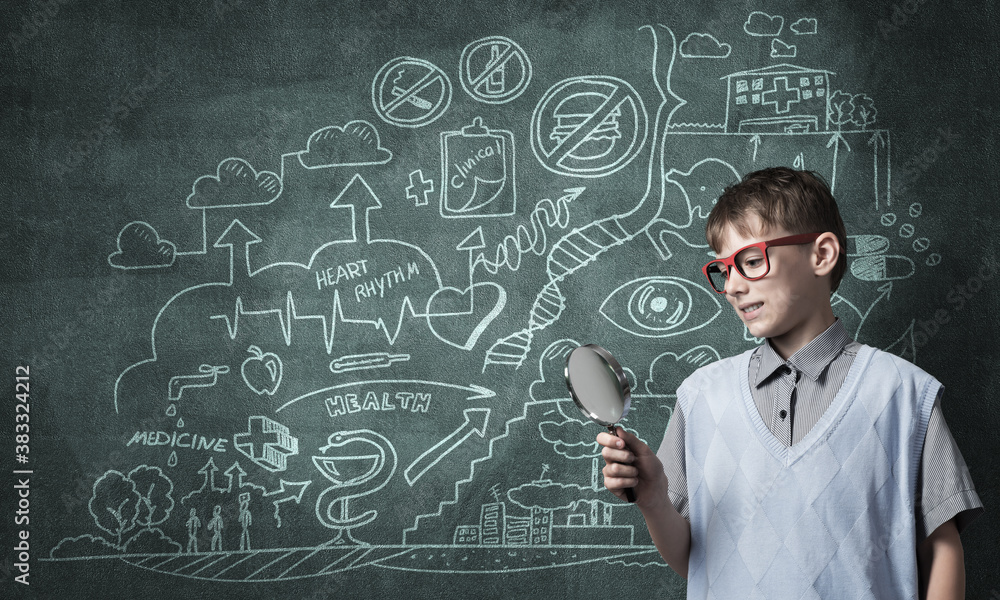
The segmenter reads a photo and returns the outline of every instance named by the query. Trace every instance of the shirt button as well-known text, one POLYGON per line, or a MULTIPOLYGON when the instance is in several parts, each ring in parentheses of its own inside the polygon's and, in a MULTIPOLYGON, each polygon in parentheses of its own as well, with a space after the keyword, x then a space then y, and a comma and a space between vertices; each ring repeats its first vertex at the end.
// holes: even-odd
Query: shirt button
POLYGON ((781 410, 779 413, 780 418, 783 420, 785 419, 787 415, 787 411, 785 410, 781 410))

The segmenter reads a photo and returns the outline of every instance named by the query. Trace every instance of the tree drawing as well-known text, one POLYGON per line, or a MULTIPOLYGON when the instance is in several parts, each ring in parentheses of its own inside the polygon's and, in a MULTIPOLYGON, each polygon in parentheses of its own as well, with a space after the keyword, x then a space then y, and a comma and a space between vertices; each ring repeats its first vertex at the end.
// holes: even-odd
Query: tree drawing
POLYGON ((174 506, 174 501, 172 497, 173 485, 160 468, 142 465, 132 470, 127 477, 132 481, 140 498, 140 502, 138 507, 137 524, 145 528, 150 528, 165 521, 169 516, 174 506))
POLYGON ((829 102, 828 117, 830 121, 838 126, 838 130, 842 129, 843 124, 851 122, 854 118, 855 106, 852 101, 853 96, 837 89, 829 98, 829 102))
POLYGON ((115 545, 121 547, 123 534, 132 529, 135 525, 141 499, 134 482, 118 471, 109 470, 96 481, 93 487, 93 493, 88 505, 90 512, 99 528, 113 536, 115 545))
POLYGON ((864 131, 867 126, 873 124, 876 119, 877 111, 874 104, 874 100, 866 94, 857 94, 853 96, 851 101, 855 108, 853 122, 860 127, 864 131))

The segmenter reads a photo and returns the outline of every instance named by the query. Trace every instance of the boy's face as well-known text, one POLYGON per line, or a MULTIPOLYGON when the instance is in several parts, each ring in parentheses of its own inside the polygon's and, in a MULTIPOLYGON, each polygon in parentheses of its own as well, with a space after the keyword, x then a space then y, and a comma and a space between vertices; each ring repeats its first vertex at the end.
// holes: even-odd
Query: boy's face
MULTIPOLYGON (((832 322, 832 312, 829 307, 829 284, 817 273, 814 243, 801 245, 772 247, 767 250, 769 270, 762 279, 748 281, 735 269, 731 269, 725 288, 725 296, 751 334, 759 338, 769 338, 777 351, 786 358, 824 331, 832 322)), ((783 229, 764 230, 760 218, 752 214, 746 222, 753 236, 745 237, 731 225, 726 228, 718 257, 728 257, 745 246, 791 235, 783 229)))

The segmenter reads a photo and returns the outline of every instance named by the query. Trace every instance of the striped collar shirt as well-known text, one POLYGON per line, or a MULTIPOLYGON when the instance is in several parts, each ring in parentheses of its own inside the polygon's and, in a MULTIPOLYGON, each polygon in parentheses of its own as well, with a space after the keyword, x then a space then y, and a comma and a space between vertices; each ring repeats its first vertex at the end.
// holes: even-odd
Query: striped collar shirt
POLYGON ((759 413, 772 432, 787 445, 799 442, 812 428, 831 404, 852 365, 860 345, 852 339, 838 318, 830 327, 786 360, 782 359, 769 342, 759 346, 752 356, 749 367, 749 378, 752 396, 759 413), (791 397, 786 394, 787 386, 792 386, 791 397))

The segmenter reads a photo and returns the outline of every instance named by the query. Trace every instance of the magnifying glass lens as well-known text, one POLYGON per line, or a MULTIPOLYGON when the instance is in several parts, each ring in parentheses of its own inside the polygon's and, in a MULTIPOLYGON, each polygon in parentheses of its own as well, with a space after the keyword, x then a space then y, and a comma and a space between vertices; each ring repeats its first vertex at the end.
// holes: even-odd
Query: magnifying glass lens
POLYGON ((619 380, 605 360, 598 353, 585 351, 574 352, 567 366, 572 383, 578 402, 594 421, 605 424, 613 424, 622 419, 624 406, 619 380))
MULTIPOLYGON (((588 344, 574 349, 567 358, 565 373, 566 382, 572 397, 579 409, 591 420, 606 427, 612 435, 617 435, 615 425, 627 415, 631 404, 630 386, 620 365, 606 350, 594 344, 588 344)), ((625 488, 624 493, 628 502, 635 502, 635 494, 631 488, 625 488)))

